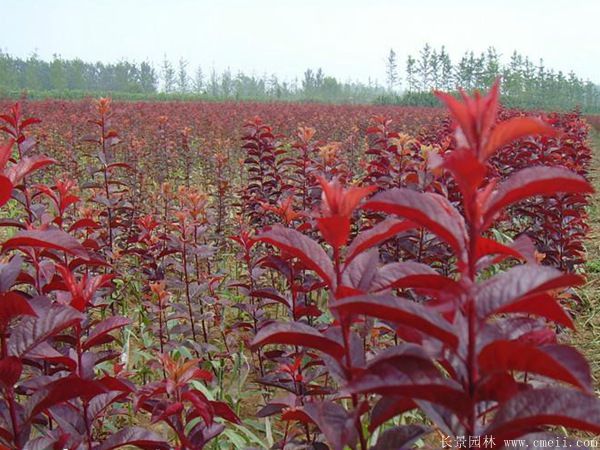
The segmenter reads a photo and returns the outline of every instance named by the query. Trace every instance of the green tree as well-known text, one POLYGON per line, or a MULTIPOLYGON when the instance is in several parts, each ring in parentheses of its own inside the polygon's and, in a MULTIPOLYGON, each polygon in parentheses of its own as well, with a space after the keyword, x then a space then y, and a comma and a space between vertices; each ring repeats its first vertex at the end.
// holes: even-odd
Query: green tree
POLYGON ((397 60, 396 53, 391 48, 386 59, 386 73, 388 89, 389 91, 393 91, 396 86, 397 86, 398 82, 398 73, 397 60))
POLYGON ((162 65, 161 69, 161 73, 163 80, 163 91, 167 93, 173 92, 175 88, 176 79, 175 78, 175 71, 172 65, 165 55, 162 65))
POLYGON ((188 92, 188 80, 189 82, 187 71, 188 62, 184 58, 180 58, 178 67, 177 80, 177 90, 182 93, 188 92))

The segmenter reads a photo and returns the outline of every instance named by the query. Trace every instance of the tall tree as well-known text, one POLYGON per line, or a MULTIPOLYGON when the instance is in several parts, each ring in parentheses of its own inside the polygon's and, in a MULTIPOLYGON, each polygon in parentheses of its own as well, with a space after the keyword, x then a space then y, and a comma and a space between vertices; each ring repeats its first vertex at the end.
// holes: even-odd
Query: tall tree
POLYGON ((407 87, 409 92, 415 92, 419 90, 417 70, 416 63, 416 59, 409 55, 406 62, 406 75, 407 87))
POLYGON ((163 80, 163 91, 167 93, 173 92, 175 85, 175 71, 172 65, 165 55, 162 65, 161 69, 161 73, 163 80))
POLYGON ((200 94, 203 92, 204 84, 204 74, 201 65, 198 65, 194 76, 193 85, 194 92, 200 94))
POLYGON ((419 86, 421 91, 424 92, 430 91, 432 87, 431 84, 431 48, 429 44, 425 44, 423 48, 420 53, 420 57, 418 61, 416 66, 417 76, 419 80, 419 86))
POLYGON ((186 93, 188 90, 188 78, 187 69, 188 63, 185 59, 181 58, 179 60, 177 79, 177 90, 182 93, 186 93))
POLYGON ((157 88, 158 81, 156 73, 153 67, 147 62, 141 62, 139 69, 139 84, 140 82, 142 92, 147 93, 152 93, 156 92, 157 88))
POLYGON ((439 59, 441 78, 441 84, 440 88, 444 90, 451 90, 455 87, 454 84, 453 68, 451 60, 449 55, 446 50, 445 46, 442 46, 439 53, 439 59))
POLYGON ((391 91, 397 86, 398 82, 398 74, 397 59, 395 51, 391 47, 386 60, 386 73, 388 90, 391 91))

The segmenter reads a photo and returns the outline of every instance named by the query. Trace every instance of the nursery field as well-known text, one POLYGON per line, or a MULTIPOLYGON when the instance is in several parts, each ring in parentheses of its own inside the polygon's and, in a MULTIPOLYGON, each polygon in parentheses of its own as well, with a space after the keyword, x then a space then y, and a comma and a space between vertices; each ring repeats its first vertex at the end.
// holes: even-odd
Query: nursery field
POLYGON ((592 192, 600 186, 600 119, 574 113, 535 113, 501 108, 497 83, 489 93, 460 97, 437 93, 446 108, 233 102, 113 102, 109 100, 0 102, 0 449, 282 449, 490 449, 600 447, 600 207, 592 192))

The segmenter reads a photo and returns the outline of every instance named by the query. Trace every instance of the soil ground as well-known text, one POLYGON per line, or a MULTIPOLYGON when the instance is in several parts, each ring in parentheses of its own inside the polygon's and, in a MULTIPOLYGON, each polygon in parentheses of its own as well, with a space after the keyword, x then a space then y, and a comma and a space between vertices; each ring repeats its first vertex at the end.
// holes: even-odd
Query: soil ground
POLYGON ((596 191, 591 200, 589 211, 589 220, 590 228, 586 248, 588 253, 586 267, 587 282, 581 291, 582 302, 581 309, 576 318, 577 332, 573 338, 573 343, 582 350, 590 362, 597 392, 600 394, 600 132, 595 131, 589 136, 593 150, 593 156, 590 173, 590 179, 596 191))

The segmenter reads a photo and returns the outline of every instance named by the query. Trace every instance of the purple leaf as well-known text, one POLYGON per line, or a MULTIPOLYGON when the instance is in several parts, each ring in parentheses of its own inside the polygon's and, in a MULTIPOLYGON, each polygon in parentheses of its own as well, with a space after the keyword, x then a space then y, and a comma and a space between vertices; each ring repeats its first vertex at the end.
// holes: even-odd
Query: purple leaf
POLYGON ((303 407, 304 412, 315 422, 327 440, 333 450, 343 450, 347 445, 354 449, 357 438, 355 424, 355 418, 351 415, 341 406, 336 403, 329 401, 321 402, 307 402, 303 407))
POLYGON ((314 328, 306 324, 298 322, 293 323, 281 322, 277 322, 268 325, 261 329, 256 335, 251 344, 253 348, 259 347, 269 344, 279 344, 296 345, 316 349, 328 354, 338 359, 342 357, 345 353, 344 348, 337 342, 328 338, 324 335, 314 328))
POLYGON ((458 344, 458 339, 449 323, 443 319, 440 315, 421 304, 416 303, 410 300, 389 295, 367 295, 347 298, 337 301, 332 307, 345 314, 357 315, 361 314, 409 326, 426 333, 454 347, 458 344))
POLYGON ((571 171, 560 167, 552 167, 538 166, 523 169, 513 174, 501 183, 497 191, 493 194, 484 210, 484 229, 491 224, 496 214, 509 205, 530 197, 538 195, 551 195, 559 192, 566 193, 592 193, 594 188, 582 177, 571 171))
POLYGON ((359 254, 372 247, 376 246, 398 234, 415 227, 415 224, 409 221, 401 220, 394 218, 387 218, 370 229, 360 233, 352 242, 347 250, 346 263, 347 264, 359 254))
POLYGON ((515 438, 530 431, 535 431, 538 427, 550 425, 574 428, 598 434, 600 430, 600 399, 577 390, 562 388, 529 389, 516 395, 500 407, 492 422, 482 434, 487 435, 494 435, 498 441, 515 438))
POLYGON ((413 399, 421 399, 441 404, 455 411, 462 411, 465 404, 465 397, 460 385, 444 377, 433 363, 418 346, 411 344, 405 344, 384 350, 367 365, 366 369, 346 386, 345 390, 350 393, 375 393, 387 396, 409 396, 413 399))
POLYGON ((116 329, 121 328, 129 324, 131 322, 128 318, 120 316, 112 316, 94 326, 87 339, 83 345, 83 349, 86 350, 97 344, 106 342, 104 340, 107 334, 116 329))
POLYGON ((260 241, 269 243, 286 252, 300 259, 306 267, 316 272, 331 286, 335 278, 335 274, 332 262, 327 254, 319 244, 296 230, 290 229, 277 224, 267 231, 260 234, 256 239, 260 241))
POLYGON ((21 231, 11 238, 4 242, 2 246, 2 252, 13 249, 17 249, 21 247, 30 247, 52 249, 62 251, 89 261, 89 255, 83 246, 73 237, 62 230, 53 229, 47 230, 31 230, 21 231))
POLYGON ((400 450, 412 448, 412 444, 417 440, 430 431, 425 425, 412 424, 408 425, 398 426, 385 430, 378 439, 376 445, 371 448, 371 450, 400 450))
POLYGON ((126 446, 135 446, 142 449, 153 450, 167 450, 171 448, 169 444, 161 437, 153 432, 139 427, 128 427, 117 432, 105 440, 99 445, 94 448, 94 450, 110 450, 126 446))
POLYGON ((574 348, 566 345, 546 345, 537 347, 527 343, 516 341, 500 340, 492 343, 483 348, 478 357, 481 370, 489 374, 511 371, 529 372, 569 383, 588 391, 593 391, 590 369, 585 357, 574 348))
POLYGON ((364 204, 362 208, 368 210, 388 213, 404 217, 429 230, 438 236, 452 247, 457 255, 462 256, 465 250, 467 234, 464 219, 446 198, 438 194, 417 192, 406 188, 395 188, 390 190, 377 194, 364 204))
POLYGON ((581 284, 583 280, 579 276, 571 274, 565 274, 554 268, 529 264, 514 267, 481 283, 477 288, 476 297, 478 315, 483 318, 495 313, 526 296, 543 293, 551 290, 573 286, 581 284))
POLYGON ((27 317, 14 327, 8 341, 8 348, 9 354, 20 357, 24 357, 38 345, 40 344, 83 319, 83 315, 76 310, 68 306, 55 304, 51 306, 42 314, 38 312, 39 316, 38 318, 27 317))
POLYGON ((376 292, 392 288, 421 288, 450 291, 458 293, 461 289, 457 282, 449 278, 443 276, 427 265, 417 262, 407 261, 387 264, 378 270, 372 283, 372 291, 376 292))

